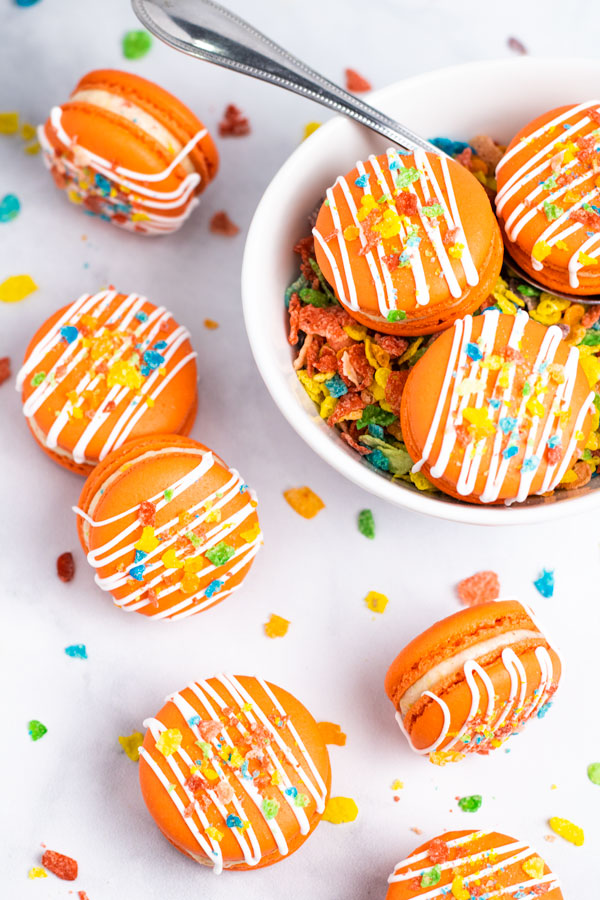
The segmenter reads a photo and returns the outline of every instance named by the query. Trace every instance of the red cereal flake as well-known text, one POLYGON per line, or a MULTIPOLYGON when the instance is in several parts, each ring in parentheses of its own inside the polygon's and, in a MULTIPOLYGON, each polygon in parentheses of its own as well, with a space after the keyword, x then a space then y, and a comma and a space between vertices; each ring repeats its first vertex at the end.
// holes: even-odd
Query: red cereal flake
POLYGON ((504 356, 505 360, 514 362, 519 364, 524 362, 524 358, 520 350, 512 347, 506 347, 504 351, 504 356))
POLYGON ((456 428, 456 435, 457 443, 460 447, 465 448, 470 444, 471 438, 468 427, 464 423, 460 423, 456 428))
POLYGON ((365 401, 357 393, 349 393, 340 397, 333 412, 329 417, 327 421, 330 427, 345 419, 351 418, 355 420, 359 418, 366 405, 365 401))
POLYGON ((456 589, 459 598, 462 604, 466 606, 473 606, 495 600, 499 597, 500 591, 500 584, 498 576, 494 571, 481 571, 459 582, 456 589))
POLYGON ((138 521, 143 526, 154 526, 156 519, 156 506, 150 501, 143 501, 140 505, 138 512, 138 521))
POLYGON ((587 114, 591 120, 600 125, 600 111, 599 113, 595 107, 586 111, 586 116, 587 114))
POLYGON ((153 588, 149 588, 142 596, 142 598, 155 608, 158 608, 159 604, 158 596, 153 588))
POLYGON ((84 891, 78 891, 78 896, 79 900, 89 900, 89 898, 86 892, 84 891))
POLYGON ((66 583, 71 581, 73 579, 75 572, 75 565, 72 553, 70 552, 65 552, 58 556, 56 563, 57 570, 57 574, 60 580, 66 583))
POLYGON ((456 162, 457 162, 465 167, 470 170, 472 165, 472 151, 470 147, 466 147, 462 152, 455 157, 456 162))
POLYGON ((384 350, 393 358, 401 356, 406 350, 409 342, 404 338, 391 335, 378 334, 376 334, 374 339, 376 344, 380 346, 384 350))
POLYGON ((388 254, 383 257, 389 271, 392 272, 396 270, 399 266, 400 258, 400 254, 388 254))
POLYGON ((199 790, 203 787, 204 783, 203 779, 198 775, 194 773, 189 776, 185 783, 185 787, 193 793, 199 790))
POLYGON ((385 398, 387 403, 391 406, 393 411, 397 414, 399 413, 402 394, 409 374, 408 370, 393 371, 388 378, 385 388, 385 398))
POLYGON ((298 295, 295 291, 291 296, 288 309, 290 321, 288 340, 290 344, 295 345, 298 341, 298 333, 300 322, 300 310, 303 308, 298 295))
POLYGON ((449 859, 450 855, 450 850, 446 842, 441 838, 435 838, 430 842, 428 850, 431 861, 435 864, 442 863, 449 859))
POLYGON ((351 68, 345 68, 345 84, 348 91, 355 93, 361 93, 370 91, 372 87, 371 83, 355 70, 351 68))
POLYGON ((370 228, 369 230, 364 231, 364 242, 358 250, 358 255, 363 256, 375 249, 381 241, 381 235, 370 228))
POLYGON ((193 816, 195 807, 195 801, 193 800, 184 808, 183 813, 184 818, 190 818, 193 816))
POLYGON ((11 377, 11 363, 9 357, 2 357, 0 360, 0 385, 11 377))
POLYGON ((332 349, 325 344, 321 349, 319 358, 315 362, 314 366, 316 370, 323 373, 328 372, 334 372, 337 370, 338 360, 336 355, 332 349))
POLYGON ((517 38, 512 36, 507 39, 507 45, 509 49, 518 54, 522 55, 526 55, 528 52, 526 46, 517 38))
POLYGON ((444 245, 448 246, 454 244, 458 237, 459 229, 455 227, 456 228, 448 228, 442 239, 444 245))
POLYGON ((354 342, 344 330, 344 326, 353 325, 354 321, 344 310, 337 308, 318 308, 311 305, 300 308, 298 318, 298 329, 308 334, 316 334, 324 336, 334 351, 340 350, 351 346, 354 342))
POLYGON ((417 196, 409 191, 402 191, 397 198, 395 202, 396 208, 399 214, 410 216, 416 214, 418 206, 417 196))
POLYGON ((572 220, 583 225, 588 230, 597 232, 600 231, 600 216, 592 210, 586 210, 579 208, 570 212, 569 217, 572 220))
POLYGON ((218 234, 229 237, 235 236, 239 233, 240 229, 230 218, 226 211, 222 210, 215 213, 212 217, 209 224, 209 228, 212 233, 218 234))
POLYGON ((554 447, 546 447, 546 458, 549 465, 554 465, 559 463, 563 456, 562 449, 558 446, 554 447))
POLYGON ((42 866, 62 880, 72 881, 77 878, 78 870, 78 865, 77 861, 67 856, 52 850, 46 850, 42 857, 42 866))
POLYGON ((350 446, 350 447, 361 455, 366 455, 372 452, 372 448, 363 446, 356 441, 349 432, 342 432, 340 436, 342 440, 350 446))
POLYGON ((593 326, 600 318, 600 306, 592 306, 588 307, 582 318, 581 323, 582 326, 587 329, 593 326))
POLYGON ((301 258, 300 265, 300 270, 309 283, 312 288, 318 290, 319 288, 319 280, 311 265, 311 259, 314 259, 315 253, 313 235, 309 235, 299 241, 293 248, 295 253, 299 254, 301 258))
POLYGON ((233 104, 229 104, 225 109, 222 120, 218 125, 218 132, 221 137, 239 137, 248 135, 251 130, 248 118, 244 116, 239 108, 233 104))
POLYGON ((310 336, 305 343, 311 342, 307 348, 306 359, 306 367, 309 377, 313 377, 316 363, 319 357, 321 347, 324 342, 324 339, 318 336, 310 336))
POLYGON ((373 381, 374 369, 368 361, 366 355, 364 343, 356 343, 346 350, 339 359, 338 368, 339 374, 348 379, 360 390, 369 387, 373 381))

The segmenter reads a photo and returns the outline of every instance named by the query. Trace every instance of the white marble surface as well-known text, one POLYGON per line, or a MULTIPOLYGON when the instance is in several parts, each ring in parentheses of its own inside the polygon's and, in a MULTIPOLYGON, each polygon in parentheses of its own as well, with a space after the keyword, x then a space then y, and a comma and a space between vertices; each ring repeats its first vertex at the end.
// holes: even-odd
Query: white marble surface
MULTIPOLYGON (((0 138, 0 194, 18 193, 23 211, 14 223, 0 225, 0 278, 28 271, 41 288, 24 303, 0 308, 0 356, 10 354, 16 368, 32 333, 53 309, 109 282, 166 304, 190 327, 199 355, 201 407, 193 435, 213 446, 258 489, 266 544, 243 591, 208 613, 172 626, 121 613, 96 588, 77 542, 72 506, 82 480, 58 468, 34 447, 21 414, 18 395, 7 382, 0 390, 0 575, 3 624, 0 630, 2 801, 0 893, 8 898, 67 898, 69 890, 86 890, 90 898, 203 898, 221 900, 293 897, 326 900, 383 900, 390 867, 419 842, 411 826, 430 837, 452 827, 494 827, 535 844, 563 878, 566 900, 595 897, 600 836, 600 790, 586 779, 586 765, 600 757, 596 658, 600 622, 598 525, 592 514, 553 525, 485 531, 405 514, 371 498, 326 467, 296 436, 278 413, 256 371, 244 334, 238 291, 244 232, 266 183, 300 139, 304 122, 324 116, 307 101, 198 63, 156 45, 145 60, 127 64, 120 55, 120 36, 136 24, 125 0, 97 3, 57 0, 21 10, 6 0, 0 12, 0 109, 17 108, 27 121, 42 121, 51 105, 65 99, 81 74, 92 67, 121 66, 156 80, 188 102, 213 129, 226 103, 234 101, 251 117, 254 133, 244 140, 221 140, 222 170, 199 210, 179 235, 153 241, 127 235, 83 215, 56 192, 38 157, 26 157, 19 139, 0 138), (165 695, 193 678, 220 670, 257 673, 294 691, 318 717, 339 722, 349 737, 346 748, 332 747, 333 792, 355 797, 361 812, 355 824, 336 827, 324 823, 299 854, 269 870, 216 877, 173 851, 150 821, 138 790, 136 766, 118 749, 117 735, 130 733, 159 708, 165 695), (534 603, 560 641, 568 665, 553 711, 493 756, 438 770, 412 754, 402 741, 382 686, 385 669, 405 641, 434 620, 458 609, 452 586, 461 578, 485 567, 499 571, 504 592, 534 603), (40 843, 78 858, 81 876, 71 885, 53 878, 29 883, 26 871, 40 861, 40 843), (301 519, 283 502, 282 489, 306 482, 323 497, 328 507, 311 523, 301 519), (552 814, 570 818, 586 829, 585 847, 544 840, 552 814), (208 234, 209 216, 224 207, 243 229, 232 241, 208 234), (556 596, 543 601, 531 585, 543 565, 556 568, 556 596), (271 611, 292 619, 288 637, 270 642, 261 631, 271 611), (70 548, 78 565, 75 581, 65 586, 55 576, 55 558, 70 548), (368 505, 375 511, 378 538, 370 543, 356 531, 356 513, 368 505), (386 592, 391 599, 384 617, 374 617, 361 602, 369 588, 386 592), (470 816, 457 809, 456 796, 482 793, 482 811, 470 816), (43 720, 49 733, 35 744, 27 736, 27 720, 43 720), (88 661, 69 659, 63 647, 80 641, 88 646, 88 661), (406 783, 396 804, 390 784, 397 777, 406 783), (219 320, 220 329, 210 333, 201 326, 205 316, 219 320)), ((516 35, 537 55, 597 53, 594 5, 586 2, 531 4, 509 0, 499 10, 481 2, 314 0, 238 0, 232 6, 334 79, 350 64, 380 85, 420 71, 472 59, 508 55, 506 37, 516 35)))

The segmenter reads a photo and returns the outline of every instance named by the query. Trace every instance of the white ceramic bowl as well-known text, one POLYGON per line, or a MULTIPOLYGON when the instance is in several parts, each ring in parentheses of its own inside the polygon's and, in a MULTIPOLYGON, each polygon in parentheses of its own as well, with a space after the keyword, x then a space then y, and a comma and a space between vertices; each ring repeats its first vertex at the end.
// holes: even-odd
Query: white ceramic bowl
MULTIPOLYGON (((558 492, 551 501, 535 498, 511 507, 466 504, 438 494, 423 493, 403 482, 395 482, 364 464, 340 438, 337 430, 327 426, 297 379, 292 366, 292 351, 287 341, 284 290, 297 275, 298 259, 292 249, 296 241, 308 233, 307 217, 336 177, 372 152, 381 153, 387 145, 385 139, 340 116, 328 122, 298 147, 273 179, 258 205, 246 242, 242 275, 243 306, 247 331, 258 368, 276 404, 295 430, 323 459, 356 484, 398 506, 441 518, 473 524, 515 524, 549 520, 568 513, 600 506, 600 477, 580 492, 558 492)), ((368 101, 426 137, 444 136, 463 141, 481 132, 506 143, 524 123, 550 108, 587 99, 593 85, 600 81, 600 61, 575 59, 557 60, 522 57, 497 61, 471 63, 410 78, 371 94, 368 101)))

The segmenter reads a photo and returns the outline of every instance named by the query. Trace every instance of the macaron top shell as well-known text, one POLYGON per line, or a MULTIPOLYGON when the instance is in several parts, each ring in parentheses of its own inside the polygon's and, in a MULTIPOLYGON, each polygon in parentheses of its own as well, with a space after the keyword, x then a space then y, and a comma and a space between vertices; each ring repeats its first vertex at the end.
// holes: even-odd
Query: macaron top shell
POLYGON ((157 307, 138 294, 122 294, 110 289, 94 295, 83 295, 74 303, 59 310, 45 322, 30 342, 16 384, 22 391, 23 411, 37 440, 68 467, 71 462, 84 467, 92 467, 127 440, 154 433, 178 433, 187 429, 194 414, 197 400, 196 353, 192 350, 187 329, 179 325, 165 307, 157 307))
POLYGON ((387 153, 362 162, 328 189, 313 232, 318 263, 341 303, 359 319, 362 313, 380 330, 411 333, 421 322, 426 323, 436 317, 450 321, 454 311, 470 312, 482 302, 491 287, 482 276, 489 269, 491 252, 498 260, 493 276, 495 282, 501 263, 501 242, 497 224, 485 191, 469 171, 453 160, 420 151, 404 155, 391 148, 387 153))
POLYGON ((427 478, 449 495, 473 502, 523 501, 530 495, 553 490, 583 450, 592 426, 594 393, 581 366, 578 349, 566 343, 558 326, 547 328, 531 320, 523 310, 511 317, 492 309, 481 315, 456 321, 453 327, 438 337, 410 372, 401 400, 401 429, 408 450, 415 463, 413 472, 422 469, 427 478))
POLYGON ((156 619, 186 618, 217 603, 240 586, 256 554, 262 545, 262 535, 256 513, 256 498, 235 469, 231 469, 213 452, 198 442, 175 435, 161 435, 131 442, 100 464, 86 481, 77 507, 79 536, 90 563, 96 570, 96 583, 112 594, 115 604, 126 611, 136 611, 156 619))
POLYGON ((314 718, 296 698, 280 688, 253 676, 220 675, 193 683, 170 697, 156 717, 144 721, 147 731, 140 752, 140 781, 144 799, 158 827, 178 849, 219 873, 224 868, 252 868, 273 864, 295 850, 316 826, 324 810, 330 784, 330 764, 327 750, 314 718))
POLYGON ((508 250, 542 283, 570 293, 597 293, 600 286, 600 117, 600 101, 592 101, 560 107, 545 113, 523 127, 512 140, 497 168, 498 192, 496 198, 497 213, 503 225, 508 250))
POLYGON ((388 881, 390 886, 385 900, 434 900, 448 898, 492 897, 496 900, 512 900, 516 897, 531 898, 541 895, 548 900, 563 900, 560 882, 540 856, 526 843, 500 833, 475 831, 452 831, 419 846, 412 855, 397 864, 388 881))

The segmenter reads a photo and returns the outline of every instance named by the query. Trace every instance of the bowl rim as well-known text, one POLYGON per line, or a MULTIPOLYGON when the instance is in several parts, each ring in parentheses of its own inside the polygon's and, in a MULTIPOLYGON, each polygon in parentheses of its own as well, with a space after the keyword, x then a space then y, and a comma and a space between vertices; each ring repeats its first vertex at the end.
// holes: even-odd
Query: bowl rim
MULTIPOLYGON (((241 275, 242 307, 246 330, 255 362, 269 393, 286 420, 304 441, 326 462, 350 481, 372 494, 400 508, 436 518, 466 524, 493 525, 531 524, 597 508, 600 504, 600 489, 547 504, 498 506, 461 503, 405 488, 402 484, 394 483, 349 454, 314 424, 306 410, 291 401, 289 388, 272 354, 270 342, 261 326, 258 311, 265 288, 259 288, 261 272, 259 262, 264 231, 269 227, 269 210, 274 202, 278 202, 291 172, 306 151, 303 141, 288 157, 273 177, 261 197, 251 221, 245 243, 241 275)), ((600 61, 592 58, 523 57, 468 62, 437 69, 405 78, 369 93, 366 100, 374 105, 383 104, 399 90, 467 72, 511 68, 538 68, 542 70, 559 65, 592 65, 600 71, 600 61)), ((346 116, 334 116, 320 127, 310 140, 329 141, 347 121, 346 116)))

